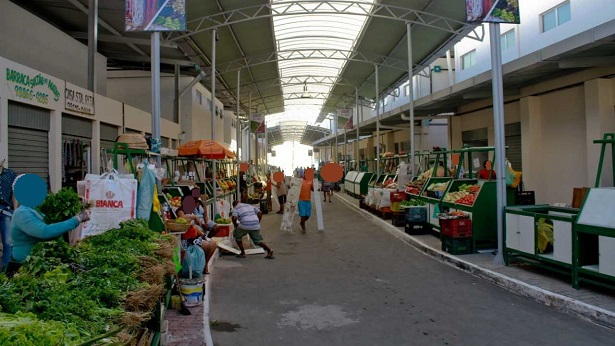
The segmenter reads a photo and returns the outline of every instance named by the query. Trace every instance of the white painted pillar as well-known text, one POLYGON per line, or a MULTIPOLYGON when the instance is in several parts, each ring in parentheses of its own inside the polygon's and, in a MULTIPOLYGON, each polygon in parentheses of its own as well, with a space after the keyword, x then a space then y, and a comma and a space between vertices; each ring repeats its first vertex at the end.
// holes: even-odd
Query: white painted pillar
POLYGON ((100 143, 100 121, 95 119, 92 123, 92 130, 91 153, 91 171, 87 173, 97 174, 101 173, 100 172, 100 152, 101 148, 100 143))
MULTIPOLYGON (((615 91, 612 80, 608 79, 596 79, 585 82, 585 107, 587 155, 586 153, 587 165, 587 187, 594 187, 600 156, 601 145, 592 143, 597 139, 602 139, 604 133, 615 133, 615 91)), ((610 148, 605 153, 600 184, 605 187, 614 186, 612 170, 613 165, 611 161, 610 148)))
POLYGON ((8 159, 8 98, 0 98, 0 161, 6 160, 5 165, 6 167, 10 167, 10 163, 8 159))
POLYGON ((49 186, 52 192, 56 192, 62 188, 62 170, 61 166, 62 162, 62 154, 61 150, 62 136, 62 114, 61 110, 50 111, 50 130, 48 135, 49 143, 49 186))
POLYGON ((526 190, 534 190, 537 204, 542 203, 546 201, 546 194, 544 176, 543 163, 544 159, 542 151, 542 126, 541 101, 540 97, 525 97, 520 100, 520 114, 522 147, 522 158, 523 174, 522 179, 526 190))

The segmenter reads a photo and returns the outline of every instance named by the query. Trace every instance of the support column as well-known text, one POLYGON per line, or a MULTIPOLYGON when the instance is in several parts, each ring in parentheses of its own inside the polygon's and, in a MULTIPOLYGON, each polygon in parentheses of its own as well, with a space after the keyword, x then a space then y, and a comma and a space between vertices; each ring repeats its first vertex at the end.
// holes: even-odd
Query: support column
POLYGON ((181 132, 180 108, 180 68, 179 64, 174 66, 175 71, 174 78, 174 119, 178 124, 181 132))
POLYGON ((503 87, 502 66, 500 28, 499 23, 489 23, 491 56, 493 98, 495 145, 495 168, 498 173, 496 176, 497 204, 497 226, 498 252, 493 261, 493 265, 504 265, 503 250, 503 231, 504 209, 506 206, 506 187, 505 174, 503 174, 507 168, 505 161, 504 105, 503 94, 503 87))
POLYGON ((356 169, 360 171, 360 161, 359 152, 360 146, 359 148, 360 131, 359 106, 359 101, 358 88, 355 88, 355 110, 354 118, 356 129, 356 150, 353 156, 356 163, 356 169))
MULTIPOLYGON (((587 152, 586 156, 587 160, 587 182, 586 186, 591 187, 595 186, 597 172, 600 156, 601 144, 594 144, 592 140, 602 139, 604 133, 611 133, 615 132, 615 116, 614 111, 615 99, 613 82, 608 79, 595 79, 586 82, 584 87, 585 93, 586 140, 587 152)), ((600 181, 600 186, 614 186, 612 168, 611 155, 609 155, 610 150, 607 149, 602 168, 602 173, 600 181)))
POLYGON ((380 123, 379 125, 380 118, 379 95, 379 82, 378 65, 375 65, 375 89, 376 95, 375 99, 376 111, 376 124, 377 128, 376 133, 377 140, 376 159, 376 174, 378 178, 380 174, 380 150, 381 152, 380 146, 381 142, 380 133, 380 123))
MULTIPOLYGON (((151 35, 151 80, 152 88, 151 86, 152 110, 151 116, 152 118, 152 141, 156 141, 160 144, 160 118, 161 114, 160 99, 160 32, 153 32, 151 35)), ((157 155, 157 162, 159 168, 161 165, 161 157, 157 155)))
POLYGON ((98 26, 98 0, 89 0, 88 12, 88 89, 91 91, 96 92, 96 56, 97 52, 98 26))
POLYGON ((525 189, 535 191, 536 203, 543 203, 546 199, 545 190, 541 187, 545 186, 543 165, 544 157, 542 151, 542 125, 541 102, 541 97, 531 96, 520 99, 520 117, 521 127, 522 149, 523 179, 525 189))
POLYGON ((334 128, 333 130, 335 134, 334 157, 333 163, 334 162, 339 163, 338 146, 338 118, 338 113, 337 110, 334 116, 334 128))
MULTIPOLYGON (((215 95, 216 77, 216 52, 217 30, 213 28, 212 33, 212 41, 211 74, 211 139, 215 141, 216 137, 216 122, 217 118, 216 109, 216 99, 215 95)), ((212 220, 217 212, 217 169, 216 160, 212 160, 213 164, 212 170, 213 202, 213 215, 209 215, 212 220)))
POLYGON ((241 125, 239 113, 240 113, 240 73, 240 68, 237 72, 237 90, 236 95, 237 99, 236 110, 236 161, 237 166, 236 169, 237 177, 236 200, 241 201, 240 175, 240 158, 239 154, 241 131, 241 125))
POLYGON ((250 90, 249 97, 249 104, 248 123, 247 144, 247 162, 249 165, 251 158, 251 132, 252 112, 252 108, 251 110, 252 102, 252 93, 250 90))
POLYGON ((409 100, 410 134, 410 163, 411 169, 410 180, 412 181, 415 175, 416 168, 415 159, 415 154, 414 156, 416 150, 414 141, 415 137, 414 132, 415 132, 414 123, 414 98, 413 94, 414 90, 413 83, 413 52, 412 48, 411 27, 411 23, 406 23, 407 29, 407 50, 408 66, 409 90, 408 94, 409 100))

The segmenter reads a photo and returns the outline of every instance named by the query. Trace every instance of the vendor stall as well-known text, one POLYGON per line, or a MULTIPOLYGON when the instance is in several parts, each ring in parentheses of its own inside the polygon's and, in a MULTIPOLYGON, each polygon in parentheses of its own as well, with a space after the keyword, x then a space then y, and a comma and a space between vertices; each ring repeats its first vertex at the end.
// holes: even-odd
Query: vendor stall
POLYGON ((601 144, 601 154, 594 188, 589 189, 581 209, 576 223, 573 227, 573 250, 572 254, 573 262, 573 286, 578 289, 581 282, 587 282, 610 288, 615 290, 615 212, 615 187, 600 187, 607 146, 610 145, 613 180, 610 180, 615 183, 615 133, 608 133, 600 140, 595 140, 594 143, 601 144))

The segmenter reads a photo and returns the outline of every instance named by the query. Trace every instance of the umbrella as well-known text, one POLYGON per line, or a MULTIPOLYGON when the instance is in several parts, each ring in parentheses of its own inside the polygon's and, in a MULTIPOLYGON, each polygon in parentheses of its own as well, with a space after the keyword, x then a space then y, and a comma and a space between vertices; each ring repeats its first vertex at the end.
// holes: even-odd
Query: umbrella
POLYGON ((223 145, 215 141, 211 140, 197 140, 193 141, 190 141, 180 146, 178 150, 179 156, 193 156, 202 157, 208 159, 217 159, 234 158, 235 154, 223 145))

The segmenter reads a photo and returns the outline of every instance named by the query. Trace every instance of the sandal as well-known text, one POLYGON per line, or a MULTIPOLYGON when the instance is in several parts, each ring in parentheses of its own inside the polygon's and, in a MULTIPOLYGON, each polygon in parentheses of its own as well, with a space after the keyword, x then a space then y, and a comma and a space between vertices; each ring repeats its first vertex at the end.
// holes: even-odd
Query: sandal
POLYGON ((237 255, 236 256, 236 257, 241 258, 246 258, 246 255, 244 254, 239 254, 237 255))
POLYGON ((275 259, 275 256, 273 254, 273 250, 272 252, 268 254, 265 258, 268 259, 275 259))

